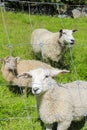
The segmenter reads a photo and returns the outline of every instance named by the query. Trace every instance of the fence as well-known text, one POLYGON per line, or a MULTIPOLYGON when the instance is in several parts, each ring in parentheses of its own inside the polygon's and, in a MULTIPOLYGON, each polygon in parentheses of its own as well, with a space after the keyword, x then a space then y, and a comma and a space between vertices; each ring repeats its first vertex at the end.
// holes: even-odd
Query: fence
MULTIPOLYGON (((49 27, 47 28, 53 31, 56 31, 56 26, 58 26, 58 28, 65 28, 67 27, 72 28, 76 28, 78 29, 78 33, 80 34, 80 29, 83 29, 80 40, 79 39, 79 35, 76 34, 77 35, 76 40, 77 44, 71 50, 70 48, 63 58, 64 62, 65 63, 60 63, 60 67, 61 69, 61 64, 63 65, 62 68, 67 68, 68 70, 68 66, 71 70, 71 74, 61 78, 59 76, 59 82, 64 81, 68 81, 82 79, 86 79, 87 77, 86 76, 87 72, 86 65, 87 62, 85 62, 87 54, 87 50, 86 52, 87 47, 86 43, 87 41, 86 30, 85 26, 81 25, 84 19, 86 24, 86 20, 84 18, 77 20, 79 19, 71 19, 70 17, 66 18, 62 18, 63 15, 60 16, 61 12, 58 9, 56 14, 52 16, 47 16, 47 20, 42 20, 46 17, 45 16, 41 17, 42 16, 36 15, 31 15, 31 7, 29 3, 28 6, 28 15, 25 16, 25 13, 14 15, 15 19, 21 16, 21 20, 14 21, 14 20, 10 13, 5 12, 4 4, 3 3, 3 7, 0 7, 1 11, 1 22, 1 30, 0 50, 0 58, 2 58, 9 55, 15 56, 19 56, 22 58, 26 59, 30 59, 35 58, 33 54, 32 49, 29 43, 30 39, 31 32, 36 28, 39 27, 44 28, 49 27), (80 74, 81 65, 83 66, 84 64, 84 68, 85 72, 83 74, 82 70, 80 74), (85 59, 80 58, 83 61, 79 61, 79 57, 84 57, 85 54, 85 59), (74 61, 78 59, 80 66, 76 64, 78 62, 74 61), (51 20, 49 20, 47 25, 47 21, 50 17, 51 20), (39 21, 39 23, 37 23, 36 17, 39 21), (50 24, 54 25, 53 27, 49 26, 50 24), (72 22, 68 23, 68 21, 69 20, 72 22), (78 49, 80 53, 79 55, 78 53, 78 49), (20 32, 20 36, 15 33, 19 34, 20 32), (20 28, 16 28, 16 26, 19 27, 20 28), (21 22, 22 20, 22 24, 21 26, 21 22), (81 43, 79 43, 80 41, 81 39, 81 43), (83 52, 82 50, 84 50, 84 54, 83 52), (15 27, 17 30, 16 32, 15 27), (11 26, 9 24, 10 22, 11 26)), ((42 129, 40 123, 38 114, 36 108, 36 104, 35 97, 31 94, 30 94, 27 99, 19 94, 12 93, 14 92, 14 86, 11 88, 5 86, 9 86, 9 84, 5 82, 1 74, 0 79, 0 100, 1 104, 0 111, 0 124, 1 122, 0 130, 27 130, 38 130, 42 129)), ((37 13, 42 3, 38 2, 36 4, 38 5, 39 3, 39 7, 34 8, 38 8, 36 12, 37 15, 37 13)), ((59 9, 61 5, 58 6, 58 3, 54 3, 54 5, 57 4, 57 8, 59 9)), ((44 3, 45 5, 49 5, 51 3, 44 3)), ((64 10, 61 9, 63 14, 64 10)), ((41 61, 44 61, 43 57, 41 61)), ((23 7, 23 3, 22 8, 24 11, 23 7)), ((76 130, 78 129, 77 127, 76 130)))

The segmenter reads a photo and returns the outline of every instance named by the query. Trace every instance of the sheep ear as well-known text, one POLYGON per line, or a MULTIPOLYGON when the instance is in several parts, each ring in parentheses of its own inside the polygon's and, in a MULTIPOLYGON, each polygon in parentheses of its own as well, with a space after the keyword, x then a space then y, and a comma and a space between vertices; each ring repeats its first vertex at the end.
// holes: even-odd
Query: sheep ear
POLYGON ((75 29, 73 30, 71 31, 74 32, 78 31, 79 30, 75 29))
POLYGON ((17 78, 21 77, 24 78, 22 77, 27 78, 31 78, 32 76, 28 73, 30 72, 24 72, 26 73, 22 73, 18 75, 17 74, 17 78))
POLYGON ((69 73, 71 71, 65 70, 53 69, 50 71, 50 75, 53 77, 57 76, 57 75, 65 73, 69 73))
POLYGON ((59 32, 62 33, 63 31, 63 29, 60 29, 59 32))
POLYGON ((59 38, 62 36, 63 30, 62 28, 60 31, 59 29, 59 38))

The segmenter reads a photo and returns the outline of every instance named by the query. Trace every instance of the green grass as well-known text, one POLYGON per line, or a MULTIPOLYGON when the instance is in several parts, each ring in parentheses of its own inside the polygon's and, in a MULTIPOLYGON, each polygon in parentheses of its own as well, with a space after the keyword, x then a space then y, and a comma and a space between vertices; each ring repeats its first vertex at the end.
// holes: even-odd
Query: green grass
MULTIPOLYGON (((8 36, 6 35, 6 31, 4 27, 4 23, 2 19, 2 14, 0 11, 0 58, 2 58, 11 54, 11 55, 15 56, 19 56, 22 58, 28 59, 32 59, 34 58, 31 46, 30 45, 30 40, 31 32, 36 28, 46 28, 50 30, 51 31, 55 32, 64 27, 64 28, 73 29, 78 29, 78 32, 74 34, 75 40, 76 38, 76 42, 72 50, 72 55, 74 63, 72 62, 71 58, 70 51, 69 51, 64 55, 63 60, 64 61, 61 67, 66 68, 70 70, 70 73, 65 75, 59 76, 56 78, 60 83, 60 81, 64 82, 71 81, 78 79, 87 80, 87 17, 79 18, 80 19, 65 18, 61 19, 55 16, 56 17, 45 16, 33 15, 29 16, 28 14, 21 13, 3 12, 4 20, 5 20, 5 24, 7 28, 8 36), (8 45, 10 43, 12 44, 12 48, 9 48, 8 45), (10 42, 8 41, 8 37, 9 35, 10 42)), ((33 95, 29 95, 29 97, 27 98, 21 96, 21 95, 13 93, 6 85, 0 85, 0 130, 41 130, 40 122, 37 119, 38 116, 35 105, 36 105, 35 97, 33 95), (30 120, 27 119, 28 113, 31 118, 30 119, 30 120)), ((1 74, 0 75, 0 83, 2 84, 6 84, 6 82, 3 78, 1 74)), ((86 125, 84 126, 82 130, 86 130, 86 125)))

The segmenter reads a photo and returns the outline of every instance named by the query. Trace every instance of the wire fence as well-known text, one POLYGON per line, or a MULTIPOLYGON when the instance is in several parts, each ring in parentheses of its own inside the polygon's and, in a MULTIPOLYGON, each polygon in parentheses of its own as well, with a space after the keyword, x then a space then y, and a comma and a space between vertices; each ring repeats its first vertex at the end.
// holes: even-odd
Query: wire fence
MULTIPOLYGON (((9 90, 15 91, 14 88, 15 87, 14 85, 10 86, 14 89, 13 90, 5 86, 9 86, 11 84, 9 84, 3 80, 2 76, 0 79, 0 100, 1 104, 0 109, 1 114, 0 115, 0 121, 1 125, 0 130, 16 130, 14 129, 21 130, 38 130, 42 129, 41 126, 39 119, 39 116, 36 109, 36 103, 35 98, 31 93, 28 98, 25 98, 22 94, 22 92, 21 87, 18 87, 21 94, 22 95, 16 95, 10 91, 9 90)), ((15 41, 18 43, 14 44, 11 41, 11 36, 9 36, 9 32, 7 23, 5 15, 6 8, 4 3, 0 6, 3 25, 4 32, 6 37, 6 43, 0 43, 0 47, 2 51, 0 51, 1 58, 2 58, 9 55, 12 56, 19 56, 21 55, 22 57, 27 59, 32 57, 35 58, 33 55, 33 52, 29 51, 31 48, 30 44, 26 42, 21 44, 20 39, 20 41, 14 40, 15 41), (20 47, 20 51, 19 53, 19 49, 20 47), (2 8, 3 7, 5 8, 2 8)), ((29 20, 30 32, 31 32, 37 27, 34 27, 32 21, 31 14, 39 14, 41 15, 44 10, 44 8, 42 12, 40 12, 40 9, 43 7, 40 5, 44 4, 45 6, 48 5, 56 5, 57 10, 56 15, 54 12, 54 17, 59 17, 60 23, 61 28, 65 28, 65 24, 62 18, 63 18, 65 14, 66 14, 63 9, 64 5, 62 5, 57 3, 53 3, 45 2, 47 3, 35 2, 29 2, 21 1, 22 7, 22 11, 25 10, 24 3, 27 3, 28 9, 28 16, 29 20), (32 7, 31 9, 31 5, 35 5, 32 7), (33 11, 37 10, 36 11, 36 12, 33 11), (39 4, 39 8, 38 6, 39 4), (63 13, 64 15, 62 15, 63 13)), ((75 63, 73 55, 74 53, 74 49, 73 51, 70 47, 69 50, 70 65, 73 66, 73 73, 75 76, 75 80, 78 80, 78 74, 77 69, 78 69, 75 63)), ((83 48, 85 52, 87 47, 87 45, 85 44, 87 41, 85 36, 83 39, 82 37, 82 42, 79 47, 79 44, 76 45, 77 50, 78 48, 82 49, 83 48)), ((76 23, 72 22, 72 24, 71 26, 77 27, 76 23)), ((41 59, 44 63, 43 55, 42 53, 42 59, 41 59)), ((47 14, 50 14, 50 9, 48 11, 49 13, 47 14)), ((82 58, 84 54, 81 54, 81 56, 82 58)), ((80 5, 76 5, 77 8, 80 5)), ((73 8, 74 8, 72 5, 70 6, 73 8)), ((51 19, 53 17, 52 15, 51 19)), ((86 122, 86 117, 85 120, 86 122)), ((85 5, 84 7, 86 7, 85 5)), ((75 128, 73 129, 75 130, 75 128)), ((71 14, 71 11, 70 12, 71 14)))

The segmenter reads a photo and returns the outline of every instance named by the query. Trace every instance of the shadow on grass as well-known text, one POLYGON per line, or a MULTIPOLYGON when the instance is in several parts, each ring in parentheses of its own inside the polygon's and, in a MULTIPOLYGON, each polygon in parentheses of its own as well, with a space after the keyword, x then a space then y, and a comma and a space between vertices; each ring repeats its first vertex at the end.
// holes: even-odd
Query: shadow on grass
MULTIPOLYGON (((80 121, 75 122, 73 121, 68 129, 69 130, 81 130, 81 129, 85 124, 85 118, 84 118, 80 121)), ((52 130, 57 130, 57 123, 54 123, 53 126, 52 130)))
MULTIPOLYGON (((9 85, 7 86, 12 93, 16 94, 23 95, 23 88, 16 85, 9 85)), ((27 88, 27 96, 26 94, 27 98, 30 93, 31 95, 31 89, 29 88, 27 88)))

